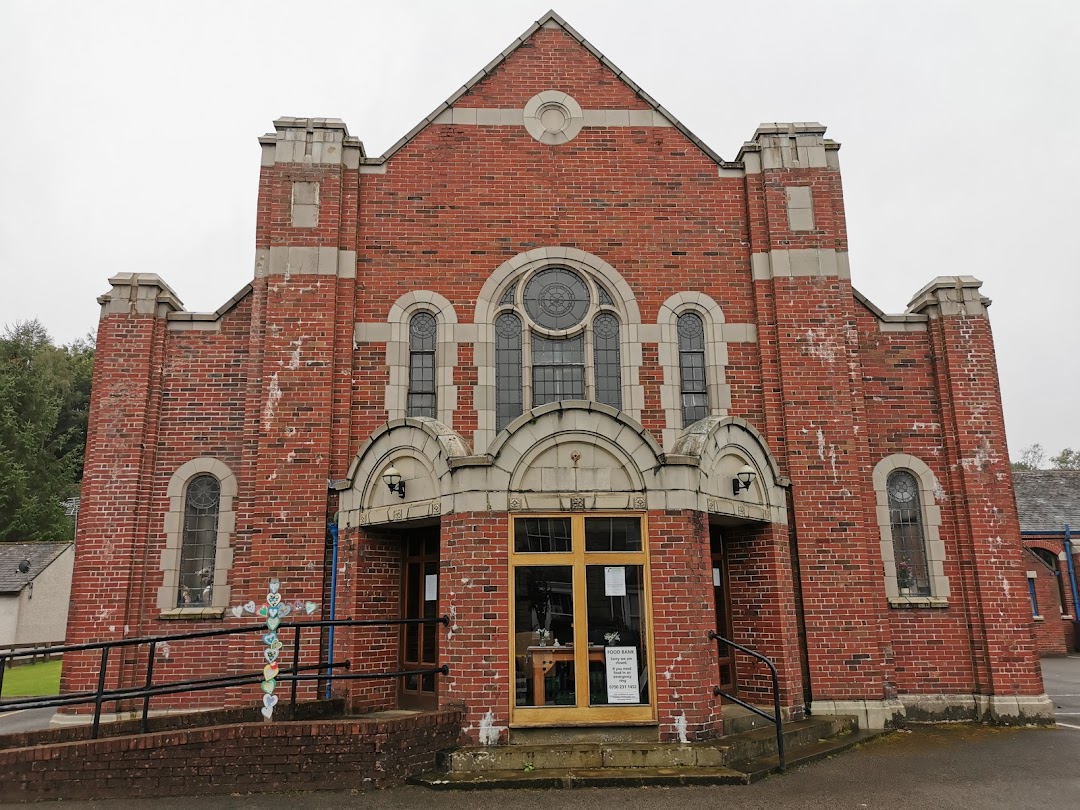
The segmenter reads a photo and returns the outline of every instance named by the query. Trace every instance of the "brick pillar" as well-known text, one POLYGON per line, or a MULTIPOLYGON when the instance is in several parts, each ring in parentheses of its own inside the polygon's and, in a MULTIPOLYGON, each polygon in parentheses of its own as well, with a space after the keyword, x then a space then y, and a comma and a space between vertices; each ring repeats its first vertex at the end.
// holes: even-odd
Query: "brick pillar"
POLYGON ((936 385, 942 405, 947 458, 951 474, 952 515, 960 560, 960 576, 970 628, 977 697, 982 696, 981 714, 991 719, 1052 717, 1052 708, 1045 696, 1031 626, 1031 613, 1003 417, 993 339, 987 312, 990 301, 979 293, 981 282, 969 276, 939 277, 918 292, 909 306, 909 311, 928 315, 936 385))
POLYGON ((440 679, 439 694, 440 709, 461 709, 464 713, 464 733, 470 741, 488 744, 508 741, 509 709, 513 686, 505 676, 511 640, 512 606, 509 601, 508 517, 506 513, 464 512, 443 516, 441 524, 440 553, 440 612, 450 618, 449 628, 440 628, 440 662, 449 666, 449 675, 440 679))
MULTIPOLYGON (((145 507, 151 499, 167 314, 183 308, 175 293, 155 274, 122 273, 110 278, 111 290, 97 299, 102 306, 97 339, 88 426, 87 451, 67 633, 68 644, 113 640, 138 633, 143 621, 149 511, 145 507)), ((65 655, 62 691, 95 689, 100 658, 97 652, 65 655)), ((121 667, 127 663, 124 651, 114 650, 110 659, 108 685, 116 685, 121 667)))
POLYGON ((765 432, 791 481, 795 526, 799 545, 810 676, 815 710, 874 711, 878 715, 863 722, 882 723, 881 711, 897 711, 891 649, 873 499, 853 293, 851 289, 840 173, 835 143, 824 138, 825 127, 812 123, 762 125, 740 154, 746 166, 749 232, 766 409, 765 432))
MULTIPOLYGON (((260 601, 271 577, 280 578, 285 599, 318 600, 323 591, 325 533, 328 516, 336 506, 328 500, 328 480, 343 477, 350 451, 347 413, 350 403, 352 317, 356 277, 355 227, 357 169, 363 148, 339 120, 282 118, 275 122, 276 132, 262 137, 262 165, 259 188, 250 372, 246 408, 243 474, 252 498, 241 505, 238 517, 238 563, 232 593, 260 601), (345 448, 335 441, 335 428, 342 431, 345 448)), ((321 652, 317 638, 304 643, 304 664, 315 663, 321 652)), ((325 604, 315 618, 329 615, 325 604)), ((234 657, 242 657, 240 641, 234 657)))
POLYGON ((720 733, 721 704, 712 691, 717 682, 717 646, 706 634, 716 624, 712 592, 710 538, 707 517, 699 511, 649 512, 649 545, 652 592, 653 652, 660 739, 664 741, 699 740, 714 737, 720 733))

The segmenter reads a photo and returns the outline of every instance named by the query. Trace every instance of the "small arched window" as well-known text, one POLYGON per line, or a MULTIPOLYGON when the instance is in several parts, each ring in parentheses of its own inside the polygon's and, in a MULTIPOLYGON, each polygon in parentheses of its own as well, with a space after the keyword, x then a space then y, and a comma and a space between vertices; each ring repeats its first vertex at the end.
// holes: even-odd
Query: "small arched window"
POLYGON ((496 318, 495 326, 496 338, 495 358, 496 362, 496 430, 501 431, 522 412, 522 323, 520 318, 512 312, 505 312, 496 318))
POLYGON ((407 415, 436 418, 435 354, 436 350, 436 319, 430 312, 418 312, 409 321, 409 385, 407 401, 407 415))
POLYGON ((692 311, 679 316, 677 323, 683 420, 683 427, 688 426, 706 417, 709 412, 708 398, 706 382, 704 328, 701 317, 692 311))
POLYGON ((191 607, 208 606, 212 604, 215 562, 217 547, 218 524, 221 502, 221 484, 214 475, 200 474, 191 479, 185 490, 179 584, 177 607, 191 607))
POLYGON ((902 594, 907 593, 920 596, 930 596, 932 591, 927 557, 923 515, 918 483, 914 475, 906 470, 896 470, 889 474, 886 485, 893 549, 898 586, 902 594))

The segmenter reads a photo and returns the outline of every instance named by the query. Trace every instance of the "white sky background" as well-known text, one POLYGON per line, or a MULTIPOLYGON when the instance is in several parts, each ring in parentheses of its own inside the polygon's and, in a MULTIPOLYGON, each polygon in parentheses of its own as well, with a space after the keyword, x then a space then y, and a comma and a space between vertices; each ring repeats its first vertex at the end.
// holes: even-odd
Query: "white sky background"
MULTIPOLYGON (((1080 448, 1079 269, 1075 244, 1080 198, 1080 1, 912 0, 905 2, 595 2, 559 0, 555 10, 704 141, 730 160, 762 121, 821 121, 840 143, 854 285, 887 312, 901 312, 914 292, 936 275, 977 275, 990 298, 1012 456, 1029 443, 1080 448)), ((6 120, 0 140, 0 324, 38 317, 61 343, 96 329, 97 297, 115 272, 158 272, 193 311, 214 310, 252 278, 259 150, 256 139, 281 115, 341 117, 373 156, 382 153, 547 11, 549 1, 337 2, 0 2, 0 108, 6 120)))

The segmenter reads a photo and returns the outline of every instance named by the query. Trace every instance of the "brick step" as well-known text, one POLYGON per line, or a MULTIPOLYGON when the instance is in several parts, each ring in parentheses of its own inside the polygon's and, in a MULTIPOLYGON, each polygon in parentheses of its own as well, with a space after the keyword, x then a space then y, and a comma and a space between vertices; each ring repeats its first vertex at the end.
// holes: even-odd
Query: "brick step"
MULTIPOLYGON (((770 726, 732 735, 710 742, 683 744, 641 743, 586 743, 555 745, 472 746, 444 751, 439 758, 440 770, 410 780, 414 783, 436 789, 467 789, 524 787, 540 788, 553 787, 718 784, 747 784, 779 769, 774 728, 770 726)), ((784 737, 788 766, 811 761, 847 749, 883 732, 860 732, 855 717, 830 717, 803 720, 784 724, 784 737)))

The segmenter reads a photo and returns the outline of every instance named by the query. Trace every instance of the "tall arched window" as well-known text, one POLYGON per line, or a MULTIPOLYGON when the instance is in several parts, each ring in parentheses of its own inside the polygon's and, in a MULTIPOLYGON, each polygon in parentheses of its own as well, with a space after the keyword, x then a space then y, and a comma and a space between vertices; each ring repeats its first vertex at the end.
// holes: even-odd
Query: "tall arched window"
POLYGON ((522 412, 522 324, 520 318, 512 312, 505 312, 498 316, 495 323, 496 343, 496 430, 501 430, 522 412))
POLYGON ((709 412, 708 398, 706 382, 704 328, 701 317, 694 312, 686 312, 679 316, 677 324, 679 347, 679 353, 683 423, 684 428, 706 417, 709 412))
POLYGON ((219 480, 212 474, 200 474, 190 480, 184 494, 184 511, 180 560, 180 571, 177 607, 211 606, 212 601, 219 515, 221 502, 221 486, 219 480))
POLYGON ((926 550, 926 543, 918 483, 914 475, 906 470, 895 470, 888 477, 886 486, 894 557, 897 577, 897 584, 903 594, 906 589, 911 595, 928 596, 932 593, 926 550))
MULTIPOLYGON (((596 384, 596 400, 621 410, 621 368, 619 322, 617 318, 609 312, 601 312, 594 318, 593 327, 594 362, 596 384)), ((601 301, 606 298, 606 294, 602 294, 601 301)))
POLYGON ((435 356, 436 348, 436 319, 430 312, 418 312, 409 321, 409 385, 407 403, 407 415, 436 418, 435 356))

